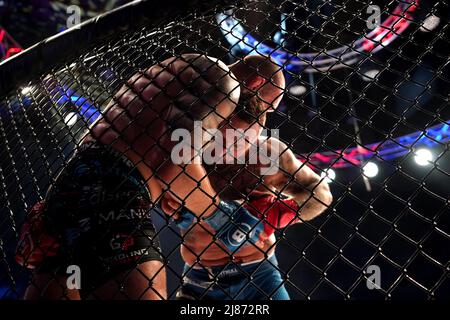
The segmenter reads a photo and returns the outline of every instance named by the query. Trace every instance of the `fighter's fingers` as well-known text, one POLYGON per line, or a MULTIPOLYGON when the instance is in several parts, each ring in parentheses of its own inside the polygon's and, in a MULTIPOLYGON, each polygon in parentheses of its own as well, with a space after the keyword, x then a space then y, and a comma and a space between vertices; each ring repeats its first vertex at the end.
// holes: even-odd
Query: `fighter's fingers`
POLYGON ((268 236, 263 232, 261 235, 260 233, 259 240, 255 242, 256 247, 257 247, 264 250, 264 249, 266 246, 266 241, 268 238, 268 236))
POLYGON ((262 231, 259 236, 260 241, 264 241, 270 237, 263 231, 262 231))
POLYGON ((206 80, 205 77, 192 67, 189 62, 178 59, 168 64, 163 62, 160 66, 157 66, 150 71, 150 76, 162 90, 172 98, 176 98, 185 93, 186 92, 190 92, 197 96, 203 95, 210 91, 214 85, 206 80))
POLYGON ((175 210, 179 210, 181 207, 181 203, 178 202, 170 198, 167 201, 168 205, 175 210))
POLYGON ((161 201, 161 207, 166 214, 168 214, 172 215, 177 214, 182 205, 181 204, 170 197, 165 196, 161 201))
POLYGON ((160 203, 161 208, 165 214, 172 216, 176 211, 173 207, 170 206, 167 200, 168 199, 162 199, 160 203))
MULTIPOLYGON (((158 113, 165 109, 169 106, 170 101, 160 89, 149 81, 145 81, 146 85, 144 88, 138 81, 134 83, 138 86, 135 88, 130 87, 130 84, 124 85, 115 96, 115 100, 124 114, 120 115, 119 122, 125 122, 125 113, 129 117, 134 118, 140 126, 147 124, 152 123, 154 119, 158 117, 158 113), (142 91, 138 93, 139 89, 142 91)), ((127 125, 127 122, 122 125, 116 124, 116 127, 123 127, 123 125, 127 125)))
POLYGON ((172 214, 172 217, 175 221, 180 219, 181 218, 181 214, 178 212, 176 212, 172 214))

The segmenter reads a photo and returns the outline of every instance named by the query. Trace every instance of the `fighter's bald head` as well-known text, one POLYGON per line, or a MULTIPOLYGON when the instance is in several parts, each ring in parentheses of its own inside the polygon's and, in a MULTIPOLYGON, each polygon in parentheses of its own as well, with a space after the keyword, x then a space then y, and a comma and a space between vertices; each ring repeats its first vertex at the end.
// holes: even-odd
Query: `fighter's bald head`
POLYGON ((278 65, 268 57, 259 55, 247 56, 243 59, 231 65, 230 69, 242 85, 241 90, 241 98, 248 101, 243 102, 248 104, 248 111, 256 116, 273 111, 277 108, 283 97, 285 86, 285 80, 282 67, 278 65))

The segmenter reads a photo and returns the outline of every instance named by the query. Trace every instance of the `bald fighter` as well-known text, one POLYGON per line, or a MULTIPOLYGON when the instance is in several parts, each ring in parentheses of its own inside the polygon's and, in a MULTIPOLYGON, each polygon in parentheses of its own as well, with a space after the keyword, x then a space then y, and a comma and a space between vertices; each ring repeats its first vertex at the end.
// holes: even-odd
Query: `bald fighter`
POLYGON ((168 59, 132 77, 115 95, 100 118, 92 125, 74 154, 57 177, 44 199, 33 207, 22 230, 15 258, 21 264, 34 270, 32 279, 25 295, 25 299, 166 299, 166 288, 164 264, 155 230, 150 215, 150 210, 168 188, 175 195, 183 200, 185 206, 198 215, 213 213, 215 200, 208 196, 212 189, 208 181, 202 182, 205 172, 203 167, 194 165, 180 167, 171 164, 169 155, 174 143, 170 138, 171 132, 179 127, 192 131, 194 121, 201 120, 205 129, 215 128, 232 113, 240 94, 239 84, 226 65, 222 61, 198 54, 188 54, 168 59), (81 270, 80 281, 71 274, 81 270))
POLYGON ((283 96, 285 82, 281 68, 265 57, 257 56, 250 56, 229 67, 241 83, 241 95, 240 102, 234 113, 221 129, 224 134, 228 130, 239 130, 244 133, 251 131, 253 134, 242 134, 246 141, 242 148, 232 148, 239 143, 234 140, 224 141, 226 152, 223 157, 231 155, 237 159, 247 159, 245 164, 217 164, 207 166, 208 177, 221 202, 222 210, 210 216, 198 219, 185 208, 180 208, 180 203, 173 199, 163 199, 162 208, 166 213, 174 216, 183 236, 181 252, 185 265, 181 288, 177 294, 178 299, 251 300, 261 300, 266 299, 285 300, 289 299, 274 253, 276 244, 274 233, 296 223, 313 219, 326 209, 332 203, 332 197, 327 183, 316 174, 307 166, 299 161, 288 147, 277 139, 260 136, 268 113, 275 110, 283 96), (267 161, 249 161, 251 146, 259 141, 263 147, 269 150, 268 154, 279 152, 278 170, 271 174, 264 174, 267 161))

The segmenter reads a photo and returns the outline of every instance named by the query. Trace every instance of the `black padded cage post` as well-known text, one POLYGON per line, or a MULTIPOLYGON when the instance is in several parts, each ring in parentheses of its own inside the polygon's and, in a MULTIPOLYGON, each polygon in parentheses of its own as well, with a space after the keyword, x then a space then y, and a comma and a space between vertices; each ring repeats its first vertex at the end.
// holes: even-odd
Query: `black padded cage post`
MULTIPOLYGON (((80 141, 95 121, 105 116, 105 109, 123 85, 133 86, 129 78, 170 57, 180 57, 185 53, 198 53, 219 59, 228 65, 242 60, 249 55, 269 57, 283 70, 286 85, 280 106, 268 115, 265 127, 279 130, 279 138, 298 159, 330 185, 333 200, 317 218, 276 230, 274 248, 282 281, 292 299, 381 299, 410 298, 427 299, 450 297, 450 226, 449 197, 450 167, 448 144, 450 138, 449 77, 449 5, 443 0, 358 1, 354 0, 308 2, 273 0, 227 1, 161 1, 156 7, 154 1, 135 1, 35 45, 0 65, 0 299, 19 299, 33 282, 32 272, 17 263, 14 256, 22 228, 35 204, 45 200, 58 183, 58 177, 80 150, 80 141), (380 283, 375 283, 374 273, 379 272, 380 283), (370 16, 378 7, 380 15, 370 16)), ((181 235, 176 225, 153 205, 151 212, 162 245, 161 256, 168 279, 167 297, 174 298, 181 284, 186 281, 179 253, 181 244, 189 234, 181 235)), ((228 177, 231 188, 250 169, 243 165, 228 177)), ((229 299, 239 299, 240 291, 232 293, 218 286, 229 299)), ((314 187, 310 196, 297 210, 301 220, 302 206, 315 198, 314 187)), ((282 189, 271 191, 279 201, 285 198, 282 189)), ((264 294, 268 300, 276 296, 273 292, 264 294)), ((253 275, 247 274, 251 287, 253 275)))

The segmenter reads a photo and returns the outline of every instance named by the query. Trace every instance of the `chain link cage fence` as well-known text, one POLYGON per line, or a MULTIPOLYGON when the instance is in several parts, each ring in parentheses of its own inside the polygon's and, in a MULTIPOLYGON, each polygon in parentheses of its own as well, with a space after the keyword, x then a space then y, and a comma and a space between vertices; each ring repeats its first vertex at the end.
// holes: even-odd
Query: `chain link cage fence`
POLYGON ((40 298, 80 298, 105 298, 278 299, 392 299, 400 298, 429 299, 450 297, 449 137, 449 4, 444 0, 338 1, 251 0, 247 1, 166 1, 156 6, 148 1, 136 1, 34 46, 1 65, 0 137, 0 295, 1 299, 40 298), (173 165, 167 135, 178 129, 192 130, 193 120, 204 120, 202 129, 237 125, 236 118, 269 130, 269 137, 276 128, 282 146, 281 154, 296 155, 285 162, 302 164, 294 169, 281 161, 279 173, 259 176, 248 162, 219 165, 196 165, 207 172, 199 178, 190 172, 190 165, 173 165), (231 208, 226 223, 215 224, 202 216, 209 209, 231 208), (282 101, 261 103, 267 96, 252 87, 249 78, 261 81, 282 101), (244 62, 256 56, 259 62, 240 75, 231 64, 244 62), (227 243, 222 236, 231 228, 245 239, 243 243, 227 243), (271 237, 251 241, 263 221, 264 231, 276 229, 271 237), (250 212, 261 221, 245 229, 240 218, 250 212), (285 78, 284 86, 262 67, 267 63, 285 78), (67 282, 78 266, 81 271, 81 283, 67 282), (283 225, 282 206, 295 213, 283 225), (201 218, 188 220, 189 212, 172 204, 184 205, 201 218), (152 178, 164 193, 150 193, 152 178), (214 187, 214 196, 202 189, 208 180, 214 187), (270 113, 251 109, 255 106, 268 105, 270 113), (320 198, 329 186, 333 199, 320 198), (276 208, 278 219, 269 219, 276 208), (195 209, 205 202, 204 210, 195 209))

